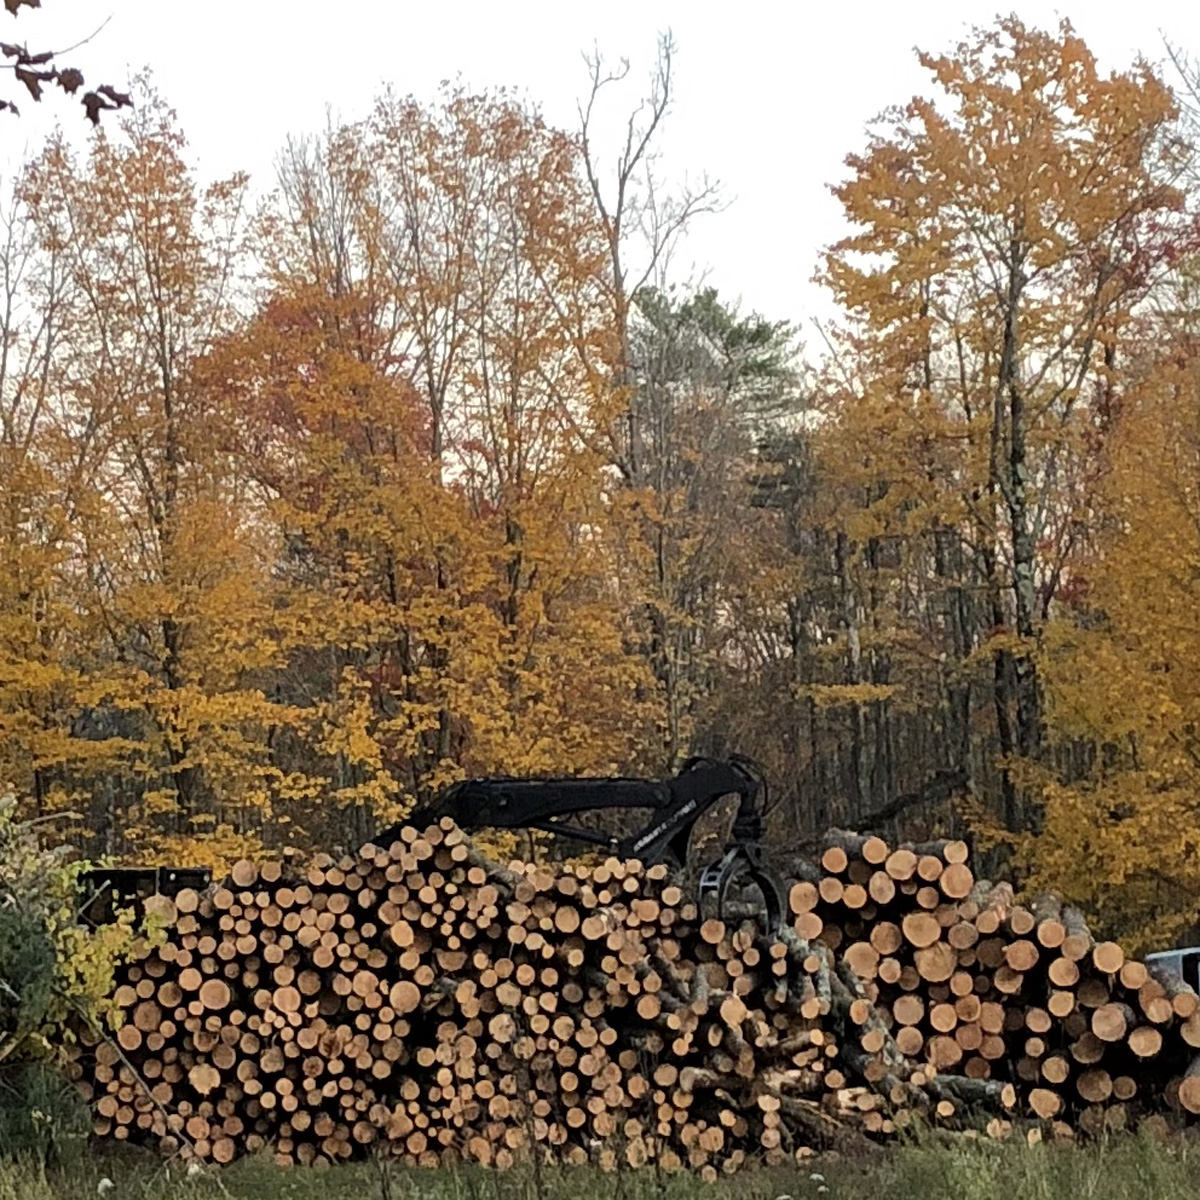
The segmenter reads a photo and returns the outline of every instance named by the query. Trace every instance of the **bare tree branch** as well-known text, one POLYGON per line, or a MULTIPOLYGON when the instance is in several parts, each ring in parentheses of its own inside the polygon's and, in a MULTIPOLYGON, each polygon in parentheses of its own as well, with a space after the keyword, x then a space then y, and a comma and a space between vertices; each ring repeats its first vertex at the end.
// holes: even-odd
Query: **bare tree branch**
POLYGON ((1195 62, 1167 38, 1163 36, 1164 46, 1183 84, 1184 90, 1188 99, 1181 101, 1181 106, 1193 120, 1200 116, 1200 70, 1195 62))
POLYGON ((597 104, 605 90, 628 79, 630 68, 626 58, 610 69, 597 48, 584 56, 591 82, 586 101, 578 105, 584 168, 608 244, 611 298, 620 341, 619 359, 614 365, 614 383, 629 394, 623 452, 616 454, 616 465, 628 483, 639 484, 641 473, 639 406, 629 358, 629 331, 633 301, 639 291, 655 279, 661 287, 667 263, 695 217, 722 208, 719 184, 704 178, 697 188, 687 183, 677 192, 668 191, 658 171, 657 141, 671 108, 675 43, 670 31, 659 35, 656 60, 646 93, 624 121, 623 137, 612 174, 603 168, 596 140, 597 104), (637 268, 630 268, 629 253, 642 260, 637 268))

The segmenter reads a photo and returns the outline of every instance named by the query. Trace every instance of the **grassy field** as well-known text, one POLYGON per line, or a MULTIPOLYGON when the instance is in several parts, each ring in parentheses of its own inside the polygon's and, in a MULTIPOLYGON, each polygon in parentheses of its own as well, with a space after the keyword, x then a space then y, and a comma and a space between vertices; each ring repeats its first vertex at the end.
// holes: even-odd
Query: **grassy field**
POLYGON ((1084 1149, 970 1143, 904 1146, 857 1161, 819 1160, 806 1170, 747 1171, 712 1186, 682 1175, 662 1179, 650 1171, 605 1175, 588 1169, 531 1171, 524 1169, 503 1174, 473 1170, 404 1171, 365 1164, 322 1171, 277 1169, 269 1160, 247 1160, 225 1170, 188 1176, 146 1154, 105 1152, 90 1155, 58 1171, 45 1172, 29 1164, 0 1164, 0 1200, 81 1200, 85 1197, 149 1200, 684 1200, 693 1196, 721 1200, 1181 1200, 1200 1199, 1200 1143, 1182 1142, 1172 1147, 1130 1138, 1084 1149))

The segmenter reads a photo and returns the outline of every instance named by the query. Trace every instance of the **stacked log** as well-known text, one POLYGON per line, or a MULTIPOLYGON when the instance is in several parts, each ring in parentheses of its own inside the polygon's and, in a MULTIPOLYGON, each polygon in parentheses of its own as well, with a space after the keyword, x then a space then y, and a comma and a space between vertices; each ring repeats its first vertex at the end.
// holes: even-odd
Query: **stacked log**
POLYGON ((966 844, 953 840, 891 850, 878 839, 836 832, 828 837, 821 859, 822 876, 816 889, 802 882, 792 888, 792 913, 809 935, 823 939, 853 967, 904 1056, 974 1080, 1001 1080, 1013 1084, 1019 1096, 1018 1113, 1047 1124, 1058 1135, 1093 1134, 1200 1114, 1200 1002, 1191 988, 1128 958, 1115 942, 1095 940, 1080 912, 1048 895, 1017 904, 1011 886, 973 879, 966 844))
POLYGON ((722 921, 699 911, 663 867, 611 860, 588 866, 491 863, 448 821, 340 859, 318 857, 300 877, 272 863, 239 862, 220 886, 157 903, 167 934, 126 968, 112 997, 119 1028, 82 1046, 73 1068, 103 1136, 155 1143, 166 1153, 223 1163, 270 1146, 280 1164, 313 1164, 380 1152, 421 1166, 465 1159, 503 1167, 532 1152, 571 1162, 689 1167, 712 1179, 752 1158, 776 1164, 863 1137, 884 1137, 916 1119, 1003 1134, 1025 1116, 1061 1134, 1123 1127, 1158 1112, 1200 1113, 1200 1069, 1188 1066, 1200 1035, 1196 996, 1092 938, 1078 913, 1047 898, 1017 906, 1008 887, 974 880, 963 842, 891 848, 879 838, 832 833, 817 864, 796 863, 787 927, 764 932, 750 906, 722 921))

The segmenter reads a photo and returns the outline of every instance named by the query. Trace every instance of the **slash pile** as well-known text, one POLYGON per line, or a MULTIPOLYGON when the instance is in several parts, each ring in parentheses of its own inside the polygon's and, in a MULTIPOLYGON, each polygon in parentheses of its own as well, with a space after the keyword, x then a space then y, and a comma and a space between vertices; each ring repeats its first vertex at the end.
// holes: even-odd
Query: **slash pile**
POLYGON ((1007 886, 975 881, 960 841, 891 850, 880 838, 831 833, 819 863, 794 863, 788 927, 766 936, 747 909, 744 921, 705 918, 663 867, 614 860, 588 868, 488 862, 456 827, 445 822, 337 861, 322 857, 297 879, 275 864, 238 863, 218 888, 156 900, 168 937, 126 968, 112 999, 123 1020, 115 1033, 82 1045, 71 1068, 94 1109, 97 1134, 157 1143, 163 1151, 222 1163, 269 1146, 281 1163, 316 1163, 381 1152, 424 1166, 460 1158, 503 1167, 534 1150, 570 1162, 690 1167, 711 1178, 752 1158, 775 1163, 892 1132, 915 1119, 1000 1134, 1025 1117, 1063 1135, 1200 1112, 1200 1068, 1189 1065, 1200 1040, 1200 1002, 1187 988, 1154 978, 1111 943, 1094 943, 1079 914, 1046 897, 1021 908, 1007 886))

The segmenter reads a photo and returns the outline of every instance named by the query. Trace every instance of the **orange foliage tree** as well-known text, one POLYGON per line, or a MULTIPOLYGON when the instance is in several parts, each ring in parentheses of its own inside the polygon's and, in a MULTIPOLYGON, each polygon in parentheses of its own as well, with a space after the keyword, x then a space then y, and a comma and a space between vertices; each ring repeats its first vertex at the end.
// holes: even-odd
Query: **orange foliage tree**
POLYGON ((604 176, 594 111, 615 81, 597 59, 577 136, 555 128, 513 94, 446 87, 430 102, 385 93, 366 118, 285 147, 276 190, 250 215, 243 177, 199 187, 174 116, 144 83, 136 110, 77 159, 58 138, 25 167, 0 226, 0 773, 37 813, 82 809, 95 848, 142 859, 196 861, 354 842, 466 774, 663 771, 691 754, 745 750, 763 760, 784 801, 773 820, 783 843, 824 824, 895 821, 917 838, 970 816, 980 837, 1004 841, 1033 886, 1059 886, 1107 927, 1145 941, 1183 928, 1195 917, 1196 641, 1188 629, 1196 543, 1194 278, 1200 238, 1184 184, 1189 153, 1169 90, 1143 63, 1105 76, 1068 24, 1044 33, 1007 18, 944 55, 922 55, 933 93, 886 114, 836 190, 852 232, 828 252, 821 272, 847 319, 819 372, 802 369, 789 327, 669 285, 670 246, 716 196, 707 186, 667 201, 655 175, 656 142, 670 105, 672 45, 664 40, 647 102, 626 124, 614 178, 604 176), (941 803, 970 777, 977 797, 968 811, 941 803))
POLYGON ((289 754, 298 762, 319 759, 334 802, 358 815, 357 832, 365 836, 380 818, 470 772, 615 771, 635 755, 646 717, 642 668, 625 644, 626 624, 604 528, 603 476, 593 443, 605 382, 586 369, 578 344, 602 345, 609 334, 597 295, 599 248, 572 141, 505 96, 474 96, 453 90, 433 109, 388 96, 370 120, 288 150, 279 205, 263 224, 260 252, 270 266, 269 298, 248 328, 225 348, 220 375, 238 393, 244 457, 260 486, 282 550, 275 571, 286 587, 289 666, 282 678, 289 702, 306 707, 313 721, 289 754))

